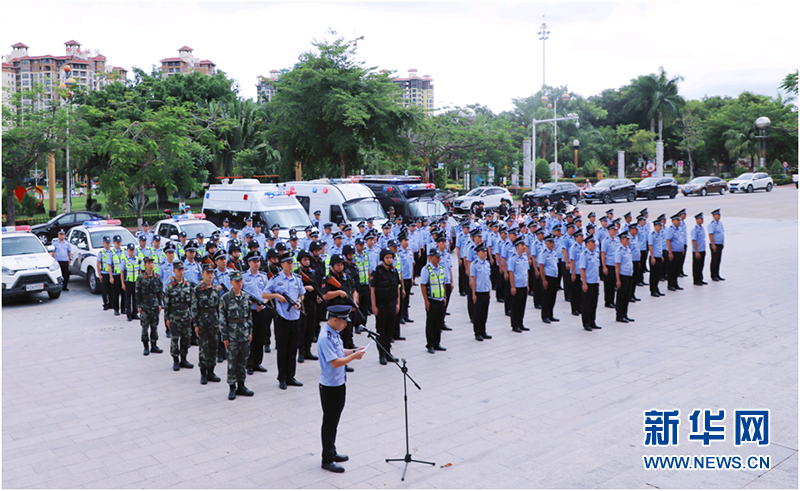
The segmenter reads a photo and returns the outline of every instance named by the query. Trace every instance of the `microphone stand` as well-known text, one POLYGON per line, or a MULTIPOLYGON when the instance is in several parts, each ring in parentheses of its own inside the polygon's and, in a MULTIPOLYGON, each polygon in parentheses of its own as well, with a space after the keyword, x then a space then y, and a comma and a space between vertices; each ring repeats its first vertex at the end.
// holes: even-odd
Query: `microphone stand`
POLYGON ((407 380, 410 380, 419 391, 421 388, 408 373, 405 359, 402 359, 402 367, 395 357, 391 356, 389 352, 381 345, 377 338, 379 335, 368 330, 364 330, 367 334, 383 352, 387 359, 392 360, 396 364, 403 374, 404 388, 404 401, 405 423, 405 434, 406 452, 404 458, 384 459, 388 462, 405 462, 405 467, 400 481, 404 481, 409 462, 413 462, 435 466, 435 462, 430 462, 413 459, 410 452, 409 441, 408 412, 407 380))

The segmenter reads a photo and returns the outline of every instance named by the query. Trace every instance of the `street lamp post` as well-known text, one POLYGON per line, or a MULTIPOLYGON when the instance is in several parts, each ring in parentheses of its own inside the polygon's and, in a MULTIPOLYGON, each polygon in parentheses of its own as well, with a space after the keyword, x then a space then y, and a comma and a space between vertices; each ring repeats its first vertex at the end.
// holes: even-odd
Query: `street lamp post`
MULTIPOLYGON (((553 109, 554 116, 552 120, 554 128, 554 162, 555 166, 554 170, 555 174, 555 182, 558 182, 558 163, 557 132, 558 128, 557 123, 560 120, 557 116, 557 99, 555 96, 552 105, 548 104, 549 100, 547 96, 542 96, 541 101, 542 103, 546 104, 548 109, 553 109)), ((566 103, 570 100, 570 95, 566 91, 560 96, 562 101, 566 103)), ((576 127, 579 126, 576 121, 576 127)))
POLYGON ((578 139, 573 140, 574 158, 574 163, 577 173, 578 165, 578 152, 580 143, 578 139))
POLYGON ((576 128, 579 128, 579 116, 575 113, 570 113, 565 117, 540 120, 532 119, 532 129, 531 152, 531 158, 533 163, 531 173, 532 171, 532 189, 535 189, 536 185, 535 176, 535 166, 536 158, 535 160, 536 137, 536 123, 546 123, 571 120, 575 121, 576 128))
POLYGON ((539 38, 543 43, 543 81, 542 86, 545 87, 545 42, 548 38, 549 31, 547 30, 548 26, 543 22, 540 27, 539 33, 539 38))
POLYGON ((65 96, 67 100, 66 115, 67 113, 66 130, 66 165, 65 188, 65 195, 64 200, 66 212, 71 212, 71 176, 70 161, 69 132, 69 120, 70 104, 73 93, 71 90, 75 83, 75 79, 70 76, 71 67, 67 64, 63 69, 67 78, 66 80, 59 85, 59 88, 66 89, 65 96))
POLYGON ((759 162, 760 162, 760 167, 765 167, 766 147, 766 129, 770 126, 771 122, 769 118, 763 116, 758 118, 755 122, 759 132, 759 136, 754 137, 761 140, 762 146, 759 162))

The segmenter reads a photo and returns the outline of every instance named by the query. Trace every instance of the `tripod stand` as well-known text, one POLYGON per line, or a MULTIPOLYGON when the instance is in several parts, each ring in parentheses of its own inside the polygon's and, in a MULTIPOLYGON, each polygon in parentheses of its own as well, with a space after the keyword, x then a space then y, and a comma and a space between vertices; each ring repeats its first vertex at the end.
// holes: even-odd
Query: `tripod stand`
POLYGON ((413 462, 435 466, 435 462, 430 462, 413 459, 410 452, 409 439, 408 414, 407 380, 410 380, 419 391, 421 388, 408 373, 405 359, 402 359, 402 366, 377 340, 378 335, 370 331, 366 331, 369 337, 375 342, 378 347, 387 357, 387 359, 392 360, 400 369, 403 374, 404 388, 404 401, 405 423, 405 434, 406 452, 404 458, 386 459, 386 462, 405 462, 405 467, 400 481, 404 481, 409 462, 413 462))

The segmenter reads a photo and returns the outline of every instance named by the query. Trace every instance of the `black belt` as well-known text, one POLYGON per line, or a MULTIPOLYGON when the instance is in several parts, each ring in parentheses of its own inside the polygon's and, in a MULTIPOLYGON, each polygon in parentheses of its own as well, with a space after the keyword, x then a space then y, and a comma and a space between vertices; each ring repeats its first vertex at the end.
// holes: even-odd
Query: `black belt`
POLYGON ((150 295, 143 295, 143 298, 158 298, 159 295, 152 294, 150 295))
POLYGON ((245 321, 245 319, 243 318, 228 318, 227 317, 226 322, 230 323, 239 324, 243 324, 245 321))
POLYGON ((217 309, 215 308, 198 308, 199 313, 213 313, 217 312, 217 309))

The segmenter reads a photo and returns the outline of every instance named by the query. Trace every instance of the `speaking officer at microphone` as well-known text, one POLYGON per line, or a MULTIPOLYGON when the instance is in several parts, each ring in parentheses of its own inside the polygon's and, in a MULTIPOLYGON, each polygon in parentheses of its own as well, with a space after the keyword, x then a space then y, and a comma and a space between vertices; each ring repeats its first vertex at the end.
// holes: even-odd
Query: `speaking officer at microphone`
POLYGON ((337 463, 349 460, 348 456, 337 453, 335 444, 337 429, 341 414, 345 404, 346 392, 345 384, 346 380, 346 365, 357 359, 362 359, 364 352, 364 347, 357 350, 344 349, 339 333, 347 327, 351 309, 350 305, 332 305, 327 308, 328 314, 328 320, 321 330, 318 340, 318 354, 321 371, 320 376, 320 397, 323 414, 321 431, 322 451, 322 468, 331 472, 344 473, 344 468, 337 463))

